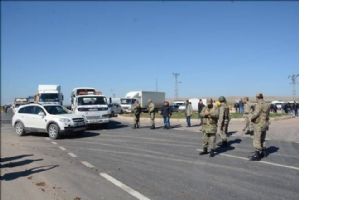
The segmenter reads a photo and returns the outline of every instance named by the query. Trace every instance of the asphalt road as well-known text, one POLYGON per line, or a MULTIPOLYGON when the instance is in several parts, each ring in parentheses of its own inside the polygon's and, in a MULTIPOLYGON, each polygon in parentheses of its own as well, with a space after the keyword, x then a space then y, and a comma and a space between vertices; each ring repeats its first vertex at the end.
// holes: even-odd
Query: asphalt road
POLYGON ((198 151, 201 147, 201 134, 183 129, 161 129, 151 130, 146 127, 139 129, 132 129, 123 123, 112 122, 107 130, 94 127, 82 134, 75 136, 69 136, 55 141, 49 140, 45 134, 35 133, 22 137, 17 136, 8 121, 3 121, 1 128, 1 184, 2 188, 1 199, 153 199, 161 200, 200 199, 207 200, 222 199, 229 200, 241 199, 256 200, 299 199, 299 194, 298 143, 272 140, 266 141, 270 155, 261 162, 252 162, 245 159, 253 152, 250 138, 233 135, 229 137, 229 148, 218 149, 218 154, 213 158, 198 155, 198 151), (19 190, 19 185, 24 188, 19 190))

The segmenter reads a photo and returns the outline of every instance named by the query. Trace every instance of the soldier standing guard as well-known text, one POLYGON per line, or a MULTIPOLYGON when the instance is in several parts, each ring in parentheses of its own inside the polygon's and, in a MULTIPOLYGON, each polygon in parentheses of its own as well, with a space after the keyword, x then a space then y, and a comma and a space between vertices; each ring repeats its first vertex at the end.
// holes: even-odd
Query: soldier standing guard
POLYGON ((254 128, 254 132, 253 145, 255 149, 255 153, 254 154, 250 159, 252 161, 258 161, 267 156, 267 154, 266 149, 264 145, 265 141, 266 133, 269 127, 269 120, 270 104, 266 103, 263 98, 263 94, 256 94, 257 104, 253 113, 251 116, 251 122, 255 123, 254 128))
POLYGON ((199 116, 203 118, 202 130, 203 136, 203 151, 198 154, 203 155, 208 153, 208 146, 210 150, 210 157, 213 157, 215 148, 216 139, 217 125, 219 113, 218 112, 218 108, 217 108, 213 106, 213 101, 214 100, 210 99, 207 102, 207 107, 204 107, 201 112, 199 116))
POLYGON ((227 146, 227 139, 228 127, 230 118, 229 113, 229 108, 227 104, 226 105, 226 100, 224 96, 220 96, 218 100, 220 103, 219 111, 218 128, 217 132, 220 137, 221 137, 222 141, 219 145, 223 146, 227 146))
POLYGON ((150 116, 151 124, 151 129, 155 129, 155 105, 150 98, 148 101, 148 112, 150 116))
POLYGON ((136 101, 133 106, 132 112, 134 115, 134 126, 131 128, 139 128, 139 124, 141 111, 141 107, 139 101, 136 101))
POLYGON ((252 135, 253 135, 253 124, 250 120, 251 114, 252 116, 252 111, 251 104, 248 97, 244 97, 243 99, 244 107, 244 111, 243 116, 245 120, 245 128, 244 126, 243 131, 247 136, 247 134, 252 135))

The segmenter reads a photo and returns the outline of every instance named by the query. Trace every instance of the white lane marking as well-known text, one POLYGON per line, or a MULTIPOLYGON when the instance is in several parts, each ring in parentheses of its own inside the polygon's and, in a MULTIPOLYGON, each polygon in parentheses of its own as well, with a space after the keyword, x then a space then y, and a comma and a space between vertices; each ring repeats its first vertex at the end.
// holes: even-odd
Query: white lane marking
POLYGON ((53 144, 57 145, 57 143, 55 142, 50 142, 53 144))
POLYGON ((94 166, 86 161, 81 161, 82 164, 89 168, 94 168, 94 166))
POLYGON ((68 155, 74 158, 78 157, 74 154, 70 152, 69 154, 68 152, 68 155))
POLYGON ((61 146, 59 146, 60 149, 64 151, 67 149, 61 146))
MULTIPOLYGON (((258 163, 262 163, 270 165, 282 167, 296 170, 299 170, 299 168, 297 167, 285 165, 275 163, 264 161, 258 161, 258 163)), ((218 154, 226 157, 236 158, 244 160, 249 160, 248 158, 236 156, 223 153, 220 153, 222 154, 218 154)), ((198 151, 202 151, 202 149, 195 149, 198 151)))
POLYGON ((136 198, 140 200, 150 200, 149 198, 143 195, 137 191, 126 185, 120 181, 105 173, 100 173, 101 176, 112 183, 128 193, 136 198))

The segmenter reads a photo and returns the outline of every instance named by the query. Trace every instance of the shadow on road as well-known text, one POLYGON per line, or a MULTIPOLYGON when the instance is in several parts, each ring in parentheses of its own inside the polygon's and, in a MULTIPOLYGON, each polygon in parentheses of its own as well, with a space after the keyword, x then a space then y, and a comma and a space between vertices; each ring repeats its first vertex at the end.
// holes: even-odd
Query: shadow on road
POLYGON ((87 128, 87 130, 95 130, 110 129, 114 129, 128 127, 128 126, 123 124, 120 122, 114 121, 110 121, 109 123, 105 125, 101 124, 93 125, 89 125, 87 128))
POLYGON ((48 166, 44 166, 36 167, 26 170, 17 172, 13 172, 4 174, 4 176, 0 176, 0 180, 3 181, 9 181, 14 180, 21 177, 25 177, 33 174, 38 173, 45 171, 47 171, 59 166, 60 165, 50 165, 48 166))
POLYGON ((236 148, 232 146, 232 144, 239 143, 243 140, 237 138, 237 139, 232 140, 228 141, 228 142, 226 147, 220 146, 215 149, 216 156, 217 155, 221 153, 224 153, 228 151, 234 150, 236 148))
POLYGON ((36 160, 30 159, 26 159, 28 160, 23 160, 15 162, 11 162, 4 164, 0 164, 0 168, 8 168, 8 167, 10 168, 20 166, 29 164, 36 161, 41 161, 44 159, 34 159, 36 160))
POLYGON ((269 146, 271 147, 267 147, 266 150, 267 154, 269 154, 276 153, 279 149, 280 148, 273 146, 269 146))
POLYGON ((2 158, 1 157, 0 162, 6 162, 10 161, 15 160, 26 157, 33 156, 33 154, 25 154, 16 156, 2 158))

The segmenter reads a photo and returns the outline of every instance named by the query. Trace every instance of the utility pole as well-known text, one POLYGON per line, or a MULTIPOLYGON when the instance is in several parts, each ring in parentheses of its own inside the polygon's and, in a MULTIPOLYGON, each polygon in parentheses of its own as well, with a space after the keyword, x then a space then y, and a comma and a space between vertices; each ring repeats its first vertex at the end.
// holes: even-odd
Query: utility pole
POLYGON ((291 74, 293 75, 289 75, 288 78, 289 79, 291 79, 291 83, 289 84, 292 84, 293 88, 292 86, 292 91, 293 99, 295 102, 296 92, 296 88, 297 80, 299 76, 299 74, 291 74))
POLYGON ((178 98, 178 84, 182 82, 179 82, 178 80, 178 76, 181 74, 177 73, 173 72, 175 73, 172 73, 175 79, 175 100, 179 99, 178 98))

